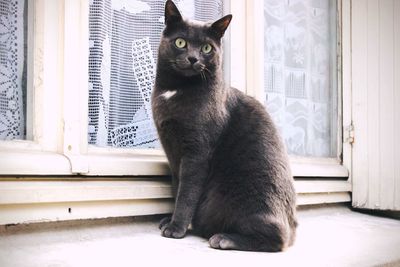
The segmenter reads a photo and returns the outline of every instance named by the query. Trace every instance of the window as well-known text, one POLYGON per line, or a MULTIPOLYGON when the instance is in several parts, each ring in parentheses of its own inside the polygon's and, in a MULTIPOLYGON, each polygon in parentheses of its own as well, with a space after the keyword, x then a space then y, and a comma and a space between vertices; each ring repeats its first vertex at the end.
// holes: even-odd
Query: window
MULTIPOLYGON (((162 29, 164 0, 8 0, 0 2, 0 175, 7 177, 46 176, 47 181, 0 181, 0 209, 12 223, 45 219, 54 220, 151 214, 169 212, 173 206, 169 184, 165 177, 169 172, 167 161, 156 139, 149 106, 149 95, 154 77, 158 39, 162 29), (9 38, 12 27, 17 28, 12 33, 23 41, 13 46, 9 38), (7 24, 11 14, 19 14, 13 25, 7 24), (7 64, 18 64, 11 74, 7 64), (67 212, 71 205, 81 212, 67 212), (81 176, 92 176, 92 179, 74 179, 81 176)), ((200 20, 213 20, 227 13, 233 13, 234 18, 224 38, 224 67, 227 82, 264 103, 280 128, 289 149, 299 204, 306 204, 349 201, 348 169, 342 165, 340 154, 343 146, 343 161, 350 167, 351 145, 341 141, 341 119, 346 127, 351 122, 350 105, 341 105, 341 58, 335 48, 342 35, 337 25, 343 22, 346 38, 345 59, 350 58, 350 1, 272 0, 259 1, 199 0, 173 0, 185 15, 200 20), (340 14, 342 2, 346 12, 340 14), (301 114, 294 113, 293 108, 299 109, 301 114), (336 179, 323 180, 324 176, 336 179)), ((343 65, 344 102, 349 103, 351 68, 347 60, 343 65)))
MULTIPOLYGON (((89 17, 89 102, 88 141, 91 145, 130 148, 152 148, 161 149, 152 119, 150 98, 154 80, 159 39, 164 26, 164 0, 151 1, 99 0, 95 0, 90 2, 89 17)), ((222 16, 223 10, 223 5, 222 1, 181 0, 176 2, 182 13, 186 16, 203 21, 214 20, 222 16)))
POLYGON ((71 174, 71 169, 68 158, 64 157, 62 148, 65 120, 68 114, 63 112, 64 103, 63 84, 63 48, 62 37, 64 33, 61 22, 63 18, 61 1, 33 0, 19 1, 9 0, 0 2, 0 44, 1 48, 0 81, 0 175, 60 175, 71 174))
POLYGON ((264 38, 265 42, 264 63, 264 73, 265 103, 269 112, 280 130, 290 155, 321 157, 336 157, 337 141, 337 105, 338 99, 337 90, 336 15, 336 1, 327 0, 315 1, 295 1, 265 0, 264 5, 264 38))
MULTIPOLYGON (((153 84, 159 37, 163 27, 164 1, 88 0, 63 1, 31 0, 18 5, 34 7, 20 14, 35 22, 30 24, 18 19, 20 25, 28 24, 34 34, 30 43, 26 35, 23 44, 27 47, 31 47, 33 62, 29 64, 24 47, 21 54, 25 58, 19 66, 22 80, 27 80, 12 95, 20 104, 1 98, 1 119, 13 108, 18 107, 19 128, 23 135, 10 137, 24 139, 24 131, 28 134, 27 142, 0 141, 0 146, 13 151, 17 148, 24 157, 27 151, 36 151, 32 155, 40 162, 44 151, 58 163, 53 166, 45 164, 35 164, 35 168, 25 167, 22 160, 8 160, 21 163, 15 169, 28 168, 24 173, 37 174, 53 173, 95 175, 163 175, 168 173, 168 166, 157 139, 150 112, 150 94, 153 84), (28 119, 25 120, 23 99, 28 99, 28 119), (54 166, 61 166, 57 171, 54 166)), ((198 20, 214 20, 229 12, 234 13, 234 19, 225 37, 225 69, 228 82, 263 102, 280 128, 291 154, 297 156, 333 158, 316 168, 321 161, 308 160, 293 165, 295 175, 330 176, 347 176, 347 172, 336 155, 342 152, 337 144, 338 128, 338 82, 336 76, 336 4, 331 1, 247 1, 176 0, 177 5, 185 15, 198 20), (298 28, 305 35, 290 36, 298 28), (284 44, 289 38, 293 47, 284 44), (306 48, 316 43, 315 49, 306 48), (316 52, 320 61, 315 61, 316 52)), ((293 162, 298 161, 299 157, 292 157, 293 162)), ((0 123, 0 130, 6 128, 0 123)))
MULTIPOLYGON (((167 162, 158 144, 149 109, 149 91, 152 86, 159 37, 163 26, 164 1, 86 0, 67 1, 55 0, 28 0, 24 1, 2 1, 2 13, 9 6, 15 8, 16 3, 21 6, 18 10, 27 20, 20 19, 16 21, 29 30, 19 31, 26 35, 19 55, 18 68, 27 77, 23 86, 18 83, 18 91, 14 90, 12 97, 1 95, 0 118, 4 119, 4 115, 20 119, 15 123, 23 134, 18 136, 9 130, 0 137, 0 174, 65 175, 77 174, 88 175, 164 175, 168 173, 167 162), (29 47, 30 58, 24 52, 24 46, 29 47), (11 114, 11 109, 16 107, 19 113, 11 114), (20 102, 17 106, 11 100, 18 98, 20 102), (14 140, 24 138, 25 131, 27 136, 26 140, 14 140), (23 112, 28 109, 26 120, 23 112), (25 98, 28 105, 21 104, 25 98), (29 11, 24 10, 29 4, 29 11)), ((175 1, 184 13, 196 19, 207 20, 219 17, 223 12, 223 1, 205 1, 184 0, 175 1)), ((0 123, 0 130, 16 128, 2 125, 3 119, 0 123)), ((5 58, 2 45, 2 60, 5 58)), ((1 92, 4 91, 2 82, 1 92)))
POLYGON ((247 93, 255 97, 265 105, 280 130, 289 152, 293 174, 298 177, 348 177, 348 171, 341 163, 349 158, 349 147, 344 145, 342 134, 342 126, 344 119, 348 123, 348 117, 343 115, 342 111, 350 112, 347 108, 342 106, 341 55, 341 38, 343 33, 340 25, 349 15, 349 2, 340 0, 336 1, 322 0, 318 1, 304 0, 300 1, 290 0, 282 1, 267 0, 263 1, 250 1, 245 4, 247 24, 245 29, 246 43, 246 83, 247 93), (347 14, 342 14, 344 9, 347 14))

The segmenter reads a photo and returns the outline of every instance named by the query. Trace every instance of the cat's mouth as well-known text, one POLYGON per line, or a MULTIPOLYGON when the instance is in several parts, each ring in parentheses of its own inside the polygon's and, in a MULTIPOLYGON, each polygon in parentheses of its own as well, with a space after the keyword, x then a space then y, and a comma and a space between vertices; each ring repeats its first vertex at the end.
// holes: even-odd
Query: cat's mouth
POLYGON ((180 73, 185 76, 191 76, 200 75, 206 71, 206 69, 205 65, 199 62, 197 62, 193 64, 189 62, 176 60, 176 61, 171 62, 174 69, 180 73))

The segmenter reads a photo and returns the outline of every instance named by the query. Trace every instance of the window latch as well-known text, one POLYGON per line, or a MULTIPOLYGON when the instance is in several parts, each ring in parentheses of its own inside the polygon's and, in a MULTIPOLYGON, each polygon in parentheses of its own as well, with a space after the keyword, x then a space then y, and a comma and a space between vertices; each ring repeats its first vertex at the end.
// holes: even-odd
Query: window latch
POLYGON ((351 124, 346 127, 345 131, 346 135, 345 138, 345 142, 350 143, 348 144, 353 145, 355 141, 354 136, 355 135, 354 130, 354 126, 352 122, 351 124))

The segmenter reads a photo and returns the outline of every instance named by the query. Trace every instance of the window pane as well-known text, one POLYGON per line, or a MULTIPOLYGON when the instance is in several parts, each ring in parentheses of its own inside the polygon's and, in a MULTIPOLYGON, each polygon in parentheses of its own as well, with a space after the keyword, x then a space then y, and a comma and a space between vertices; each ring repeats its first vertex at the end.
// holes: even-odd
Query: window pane
MULTIPOLYGON (((90 4, 89 27, 90 34, 89 61, 89 129, 88 133, 89 143, 101 146, 154 148, 160 147, 151 117, 150 96, 155 76, 155 65, 159 40, 164 24, 164 0, 133 1, 127 0, 91 0, 90 4)), ((204 0, 180 0, 175 2, 185 16, 201 20, 212 20, 222 16, 222 1, 204 0)))
POLYGON ((0 140, 25 139, 25 119, 26 85, 26 25, 26 19, 25 2, 18 0, 2 0, 0 3, 0 140))
POLYGON ((264 5, 265 27, 265 57, 264 61, 265 79, 265 103, 269 112, 273 118, 281 132, 289 153, 293 155, 324 157, 336 157, 337 123, 337 76, 336 47, 336 1, 326 0, 266 0, 264 5))

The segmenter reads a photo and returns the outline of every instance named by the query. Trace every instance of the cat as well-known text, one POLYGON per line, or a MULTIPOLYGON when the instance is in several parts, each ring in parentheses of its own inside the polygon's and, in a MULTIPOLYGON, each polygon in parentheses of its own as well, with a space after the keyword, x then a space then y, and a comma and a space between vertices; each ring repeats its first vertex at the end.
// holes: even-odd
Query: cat
POLYGON ((273 252, 282 251, 293 244, 297 225, 296 214, 296 194, 285 148, 271 119, 262 105, 256 100, 233 88, 226 86, 223 80, 222 63, 222 38, 233 16, 228 15, 212 23, 204 23, 184 19, 173 2, 168 0, 165 5, 165 27, 159 44, 156 78, 152 98, 153 118, 171 169, 175 207, 172 217, 161 219, 160 228, 163 236, 171 238, 183 238, 191 223, 194 233, 209 239, 209 244, 211 248, 273 252))

